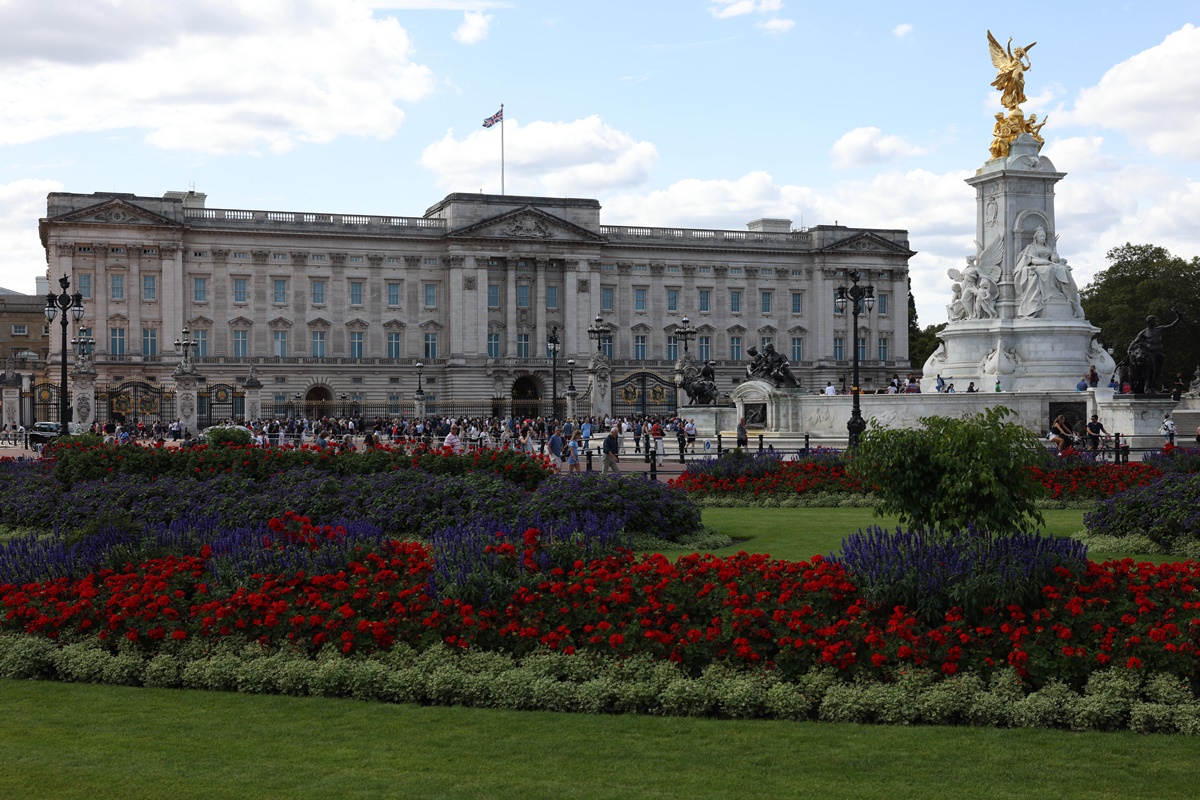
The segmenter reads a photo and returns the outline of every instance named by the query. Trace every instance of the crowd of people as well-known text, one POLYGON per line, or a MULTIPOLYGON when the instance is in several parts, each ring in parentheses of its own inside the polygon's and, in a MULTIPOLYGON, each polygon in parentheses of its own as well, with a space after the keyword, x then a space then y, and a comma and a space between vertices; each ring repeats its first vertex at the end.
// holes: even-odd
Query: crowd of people
MULTIPOLYGON (((404 446, 422 444, 461 453, 474 449, 511 449, 533 454, 549 455, 556 467, 569 472, 580 471, 589 450, 601 458, 605 471, 615 469, 621 456, 629 454, 651 454, 660 467, 666 460, 666 441, 674 439, 677 453, 697 453, 697 428, 694 419, 664 416, 605 418, 586 416, 569 419, 505 417, 430 416, 423 419, 336 417, 241 420, 223 419, 217 425, 245 428, 256 446, 269 447, 304 445, 342 450, 364 450, 381 446, 404 446), (613 436, 615 444, 605 442, 613 436)), ((120 422, 93 423, 89 431, 103 438, 106 443, 129 444, 143 441, 188 446, 201 440, 178 421, 120 422)))

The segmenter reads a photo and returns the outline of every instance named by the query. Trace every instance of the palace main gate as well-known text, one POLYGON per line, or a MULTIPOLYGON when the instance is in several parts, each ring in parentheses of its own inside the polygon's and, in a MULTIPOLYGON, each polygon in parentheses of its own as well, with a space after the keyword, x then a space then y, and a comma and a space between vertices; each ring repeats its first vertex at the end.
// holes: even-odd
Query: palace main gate
POLYGON ((674 416, 677 408, 677 390, 674 382, 648 370, 638 370, 612 383, 613 416, 619 417, 674 416))

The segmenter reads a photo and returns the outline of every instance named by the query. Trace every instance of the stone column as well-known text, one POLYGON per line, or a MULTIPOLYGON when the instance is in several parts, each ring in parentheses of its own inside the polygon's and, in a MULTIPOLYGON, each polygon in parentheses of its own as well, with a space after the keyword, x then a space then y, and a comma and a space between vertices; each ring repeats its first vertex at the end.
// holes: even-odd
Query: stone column
POLYGON ((199 376, 193 373, 183 374, 177 373, 173 375, 176 391, 176 408, 178 417, 180 421, 182 434, 192 433, 193 435, 198 432, 197 399, 197 388, 199 381, 199 376))
POLYGON ((535 340, 531 349, 531 358, 545 357, 547 344, 547 318, 546 304, 547 260, 543 258, 536 258, 535 263, 535 297, 534 302, 535 340))
POLYGON ((250 376, 243 385, 245 396, 246 421, 250 422, 258 419, 261 415, 261 404, 262 384, 257 375, 257 368, 252 366, 250 376))
POLYGON ((0 423, 7 424, 10 429, 15 429, 21 420, 20 407, 21 388, 18 383, 6 384, 0 390, 0 423))
POLYGON ((508 259, 506 263, 506 294, 504 301, 506 312, 506 350, 502 355, 511 359, 517 355, 517 332, 518 317, 516 304, 517 284, 517 268, 514 260, 508 259))
POLYGON ((577 407, 578 391, 568 390, 566 393, 566 419, 575 419, 577 416, 577 407))
POLYGON ((74 406, 74 420, 86 429, 95 421, 95 385, 96 375, 95 370, 88 371, 75 371, 72 376, 72 395, 74 406))
POLYGON ((594 353, 588 367, 588 373, 591 380, 591 416, 603 418, 611 415, 611 366, 607 358, 601 353, 594 353))
POLYGON ((426 400, 424 392, 414 393, 414 417, 418 420, 423 420, 426 415, 426 400))

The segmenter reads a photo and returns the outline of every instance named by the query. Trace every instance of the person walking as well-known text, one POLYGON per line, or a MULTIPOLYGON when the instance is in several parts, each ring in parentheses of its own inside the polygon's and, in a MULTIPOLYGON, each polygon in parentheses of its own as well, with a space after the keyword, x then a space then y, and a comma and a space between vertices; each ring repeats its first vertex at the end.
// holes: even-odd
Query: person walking
POLYGON ((567 445, 566 454, 568 469, 568 473, 578 473, 581 471, 580 466, 580 451, 582 440, 580 432, 576 429, 567 445))
POLYGON ((653 440, 654 450, 650 457, 657 458, 659 467, 663 466, 665 459, 665 454, 664 431, 660 421, 655 420, 651 427, 651 436, 653 440))
POLYGON ((740 448, 748 448, 748 434, 745 417, 741 417, 738 422, 736 432, 736 446, 740 448))
POLYGON ((1164 418, 1159 430, 1160 435, 1164 435, 1164 443, 1167 445, 1174 445, 1176 430, 1175 424, 1169 412, 1164 414, 1164 418))
POLYGON ((619 455, 620 444, 618 430, 615 426, 610 429, 609 435, 603 440, 603 460, 602 473, 618 473, 619 455))
POLYGON ((561 431, 561 427, 555 427, 552 434, 549 438, 547 446, 550 452, 552 461, 552 465, 555 471, 561 470, 561 465, 565 460, 565 455, 561 431))

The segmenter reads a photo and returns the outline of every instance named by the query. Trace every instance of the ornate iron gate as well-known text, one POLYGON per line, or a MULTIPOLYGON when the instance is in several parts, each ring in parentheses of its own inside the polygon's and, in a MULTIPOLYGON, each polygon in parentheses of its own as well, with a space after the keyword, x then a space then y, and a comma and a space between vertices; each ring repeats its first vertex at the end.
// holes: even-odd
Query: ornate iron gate
POLYGON ((168 422, 176 418, 174 392, 162 386, 139 380, 129 380, 115 387, 96 388, 96 421, 102 424, 110 421, 121 424, 143 422, 148 426, 155 421, 168 422))
POLYGON ((211 384, 197 394, 198 408, 198 424, 201 429, 219 424, 224 420, 236 420, 244 417, 244 391, 231 384, 211 384))
MULTIPOLYGON (((32 386, 30 392, 33 410, 33 419, 25 421, 26 427, 31 427, 33 422, 48 421, 60 422, 60 389, 59 385, 46 382, 38 384, 32 386)), ((67 407, 70 413, 70 400, 67 407)))
POLYGON ((613 401, 613 414, 617 417, 673 416, 677 408, 677 391, 674 382, 648 370, 638 370, 612 383, 613 401))

